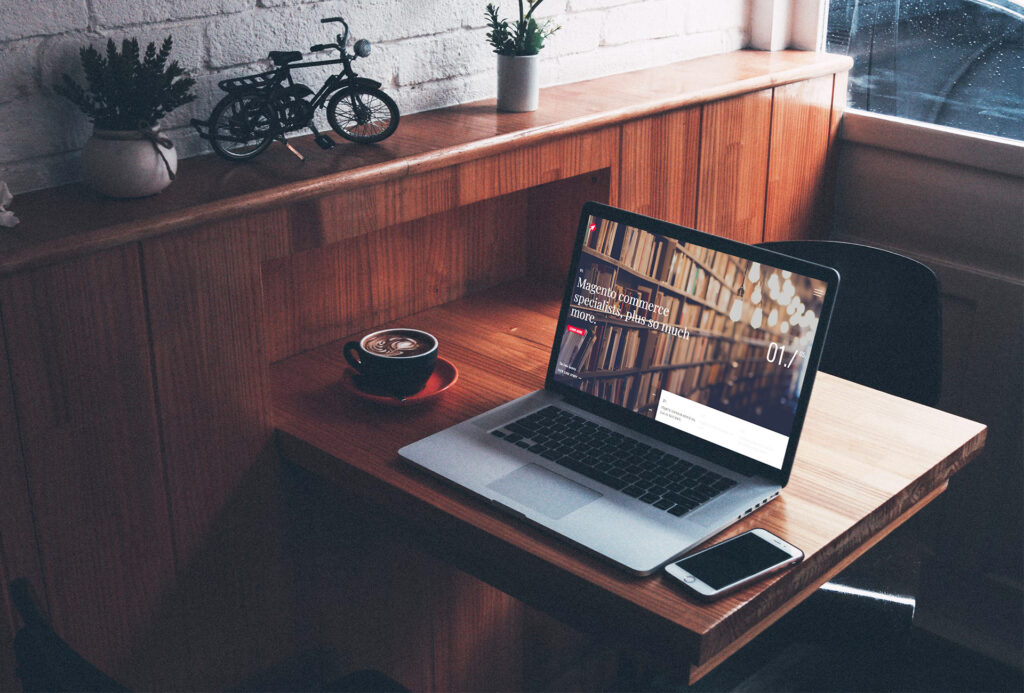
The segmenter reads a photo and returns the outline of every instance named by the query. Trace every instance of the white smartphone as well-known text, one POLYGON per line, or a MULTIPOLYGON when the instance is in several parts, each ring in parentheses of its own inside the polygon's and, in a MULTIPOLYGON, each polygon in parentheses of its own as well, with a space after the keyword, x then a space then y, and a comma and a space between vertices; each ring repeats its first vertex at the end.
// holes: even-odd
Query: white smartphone
POLYGON ((803 551, 764 529, 756 528, 686 557, 665 567, 666 573, 702 599, 712 600, 779 570, 803 560, 803 551))

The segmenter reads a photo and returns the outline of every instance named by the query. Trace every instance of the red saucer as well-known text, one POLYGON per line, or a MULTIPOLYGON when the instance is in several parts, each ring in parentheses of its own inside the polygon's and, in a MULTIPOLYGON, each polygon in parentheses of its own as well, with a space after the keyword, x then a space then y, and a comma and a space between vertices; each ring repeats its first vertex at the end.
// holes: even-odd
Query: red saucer
POLYGON ((359 374, 350 368, 346 369, 341 381, 342 385, 354 394, 365 400, 388 406, 400 407, 416 405, 435 397, 453 385, 458 379, 458 371, 454 364, 442 357, 438 357, 434 371, 421 391, 402 399, 369 391, 361 386, 359 374))

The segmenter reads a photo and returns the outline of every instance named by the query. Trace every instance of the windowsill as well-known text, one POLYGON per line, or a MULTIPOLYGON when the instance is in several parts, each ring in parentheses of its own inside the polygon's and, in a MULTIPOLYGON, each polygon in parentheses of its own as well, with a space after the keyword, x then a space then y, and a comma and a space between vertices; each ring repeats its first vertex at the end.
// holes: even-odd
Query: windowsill
POLYGON ((843 114, 840 138, 845 141, 919 156, 983 170, 1024 178, 1024 142, 977 133, 854 109, 847 109, 843 114))

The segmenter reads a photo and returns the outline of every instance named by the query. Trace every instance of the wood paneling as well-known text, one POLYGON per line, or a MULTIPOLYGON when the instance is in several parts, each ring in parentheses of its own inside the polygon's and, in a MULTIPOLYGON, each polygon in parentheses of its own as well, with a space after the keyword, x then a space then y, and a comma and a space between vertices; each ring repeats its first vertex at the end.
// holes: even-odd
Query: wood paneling
POLYGON ((762 241, 765 203, 765 187, 768 165, 772 95, 771 90, 763 90, 746 95, 707 104, 703 107, 696 226, 699 230, 746 243, 757 243, 762 241))
POLYGON ((23 461, 14 396, 3 326, 0 319, 0 487, 3 491, 3 501, 0 505, 0 556, 6 568, 8 580, 23 576, 30 581, 42 600, 46 598, 45 585, 39 559, 25 467, 23 461))
POLYGON ((166 467, 166 481, 179 565, 175 587, 149 636, 139 644, 135 656, 159 673, 162 688, 217 688, 231 685, 258 666, 272 663, 291 652, 288 593, 278 534, 280 528, 268 406, 267 353, 264 337, 260 263, 287 251, 288 219, 284 211, 256 214, 184 234, 168 235, 142 244, 151 325, 153 360, 166 467))
POLYGON ((277 360, 371 326, 415 313, 526 273, 527 236, 526 195, 512 194, 343 241, 315 251, 267 261, 263 268, 270 361, 277 360))
POLYGON ((618 165, 611 168, 540 186, 529 191, 527 207, 527 271, 532 276, 561 285, 565 282, 568 273, 581 210, 584 203, 590 200, 607 202, 615 197, 618 165))
MULTIPOLYGON (((143 631, 174 571, 171 532, 163 478, 137 245, 129 246, 6 278, 0 284, 0 298, 28 488, 45 583, 35 588, 46 593, 56 629, 72 644, 114 675, 122 673, 120 658, 143 631)), ((30 550, 23 546, 11 554, 31 572, 30 550)), ((17 504, 20 483, 13 479, 11 499, 17 504)), ((21 516, 13 521, 23 527, 28 520, 21 516)))
POLYGON ((778 612, 791 608, 795 598, 835 575, 844 564, 943 490, 948 478, 976 456, 985 443, 985 426, 819 373, 790 482, 779 498, 716 537, 716 541, 756 526, 765 526, 803 549, 807 559, 796 567, 711 604, 700 604, 688 599, 661 574, 638 580, 403 463, 394 452, 401 446, 541 386, 559 302, 558 292, 530 284, 518 283, 405 318, 403 324, 432 329, 461 373, 459 384, 428 406, 396 410, 367 405, 339 385, 338 376, 344 365, 338 342, 275 364, 271 374, 280 448, 287 458, 329 481, 391 509, 423 546, 487 582, 574 625, 619 642, 641 642, 653 653, 701 667, 778 612), (488 314, 492 330, 473 330, 481 313, 488 314))
POLYGON ((531 665, 523 659, 523 634, 522 627, 524 607, 520 601, 448 565, 443 565, 437 595, 447 597, 432 600, 434 608, 434 652, 435 668, 433 691, 496 691, 523 690, 523 668, 531 665))
POLYGON ((828 76, 775 88, 772 111, 771 142, 764 230, 764 241, 808 239, 825 237, 828 230, 823 227, 828 218, 832 200, 827 174, 827 155, 831 133, 833 78, 828 76))
POLYGON ((0 598, 0 690, 9 691, 19 690, 20 682, 16 676, 16 665, 13 646, 14 637, 17 625, 15 620, 14 609, 9 600, 7 586, 11 582, 0 555, 0 598))
POLYGON ((168 493, 173 511, 175 536, 180 556, 185 559, 197 547, 234 488, 270 440, 271 427, 267 405, 267 356, 262 329, 263 307, 259 265, 268 257, 285 254, 287 221, 284 211, 238 218, 189 234, 166 236, 143 244, 153 346, 153 358, 167 461, 168 493))
POLYGON ((693 107, 635 121, 622 125, 622 163, 620 171, 620 206, 629 210, 693 228, 696 217, 697 183, 701 111, 699 107, 693 107))
POLYGON ((44 583, 40 566, 21 450, 2 321, 0 319, 0 486, 2 498, 0 505, 0 690, 15 690, 20 686, 15 677, 13 639, 18 623, 8 596, 8 583, 16 577, 24 577, 30 580, 41 599, 45 598, 44 583))

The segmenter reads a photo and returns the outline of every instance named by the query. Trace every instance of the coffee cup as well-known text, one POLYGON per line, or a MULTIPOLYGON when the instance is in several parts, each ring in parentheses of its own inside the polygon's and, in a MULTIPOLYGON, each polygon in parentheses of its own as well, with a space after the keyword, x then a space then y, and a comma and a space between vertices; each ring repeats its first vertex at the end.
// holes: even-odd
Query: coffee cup
POLYGON ((404 398, 421 391, 435 369, 438 343, 434 336, 424 331, 410 328, 391 328, 373 332, 364 336, 358 341, 350 341, 344 345, 343 352, 346 360, 359 375, 360 385, 366 389, 399 398, 404 398))

